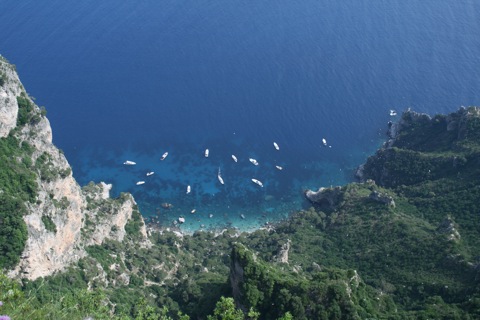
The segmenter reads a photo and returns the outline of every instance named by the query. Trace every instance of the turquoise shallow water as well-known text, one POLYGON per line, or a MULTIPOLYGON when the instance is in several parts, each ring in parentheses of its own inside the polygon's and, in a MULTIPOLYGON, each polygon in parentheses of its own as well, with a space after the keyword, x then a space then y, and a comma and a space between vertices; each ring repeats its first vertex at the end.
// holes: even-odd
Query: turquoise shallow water
MULTIPOLYGON (((112 193, 131 192, 135 197, 144 215, 161 227, 177 226, 186 231, 201 229, 220 229, 231 227, 247 230, 260 227, 271 222, 286 218, 291 213, 310 206, 303 197, 303 191, 308 188, 316 188, 320 185, 324 186, 342 184, 351 180, 353 167, 347 169, 334 162, 320 161, 301 162, 294 158, 280 145, 280 150, 275 150, 273 143, 258 152, 242 148, 238 145, 223 146, 218 144, 209 147, 209 158, 204 157, 205 149, 198 146, 165 146, 161 149, 140 150, 132 146, 121 148, 116 152, 94 149, 82 150, 79 170, 74 168, 74 175, 97 181, 99 176, 105 181, 113 184, 112 193), (251 181, 252 177, 264 183, 262 188, 251 181), (252 164, 248 158, 255 158, 258 162, 258 167, 252 164), (123 165, 126 160, 135 161, 135 165, 123 165), (160 160, 165 151, 170 152, 164 161, 160 160), (185 223, 176 225, 180 217, 185 218, 185 223), (219 168, 224 184, 220 183, 218 177, 219 168), (236 154, 238 162, 233 161, 231 154, 236 154), (165 208, 165 203, 172 204, 171 208, 165 208), (192 191, 187 193, 188 185, 192 191), (136 185, 142 180, 144 184, 136 185), (281 170, 275 167, 280 166, 281 170), (155 173, 147 176, 151 172, 155 173)), ((335 149, 318 145, 316 150, 318 154, 334 154, 335 149)))
POLYGON ((167 226, 180 216, 186 217, 185 228, 256 225, 283 217, 305 206, 302 189, 346 183, 352 179, 351 171, 373 153, 383 140, 390 109, 401 111, 409 107, 428 113, 449 112, 463 105, 480 105, 480 68, 480 1, 397 0, 387 1, 353 0, 259 1, 255 2, 188 0, 138 1, 2 0, 0 14, 0 52, 15 64, 29 93, 37 98, 37 104, 46 106, 54 133, 54 142, 65 151, 78 181, 85 185, 91 180, 113 183, 113 196, 125 191, 134 193, 144 216, 159 216, 161 224, 167 226), (265 183, 260 189, 250 181, 254 176, 265 183), (127 159, 138 162, 133 168, 121 164, 127 159), (226 184, 221 186, 217 179, 219 167, 226 184), (261 165, 254 167, 248 161, 249 156, 257 159, 261 165), (165 150, 171 153, 165 162, 158 161, 165 150), (172 203, 173 209, 163 210, 160 205, 165 202, 172 203), (331 148, 322 147, 321 138, 326 138, 331 148), (208 160, 203 155, 205 147, 212 152, 208 160), (280 144, 280 152, 273 149, 273 140, 280 144), (230 154, 237 154, 239 162, 234 164, 230 154), (193 187, 190 195, 185 194, 188 183, 193 187), (278 163, 285 168, 280 172, 274 168, 278 163), (140 180, 147 181, 142 187, 134 184, 140 180), (146 171, 157 172, 147 179, 146 171))

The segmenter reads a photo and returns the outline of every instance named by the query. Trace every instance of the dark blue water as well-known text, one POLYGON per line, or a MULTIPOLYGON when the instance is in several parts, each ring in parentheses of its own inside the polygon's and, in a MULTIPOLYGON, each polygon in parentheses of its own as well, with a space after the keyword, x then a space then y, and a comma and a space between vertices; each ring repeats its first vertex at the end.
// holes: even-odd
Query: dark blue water
POLYGON ((285 216, 307 204, 302 200, 302 189, 350 182, 353 168, 362 163, 381 143, 390 108, 401 111, 409 107, 427 113, 449 112, 462 105, 480 105, 480 1, 409 0, 375 1, 370 0, 240 1, 171 0, 37 1, 0 0, 0 53, 15 64, 29 93, 37 98, 37 104, 46 106, 54 132, 54 142, 64 150, 80 184, 102 180, 114 184, 113 193, 128 191, 134 194, 145 216, 159 216, 161 225, 168 225, 181 215, 188 219, 183 228, 209 227, 259 225, 285 216), (222 170, 225 186, 217 181, 218 167, 222 170), (138 162, 136 166, 127 167, 121 164, 127 159, 138 162), (251 182, 252 177, 264 182, 264 189, 251 182), (165 161, 158 160, 165 150, 171 154, 165 161), (250 156, 261 164, 254 167, 248 160, 250 156), (173 203, 172 209, 163 209, 161 203, 173 203), (321 138, 326 138, 330 147, 322 147, 321 138), (205 148, 210 148, 210 158, 203 157, 205 148), (186 196, 186 186, 190 184, 193 192, 186 196), (238 156, 239 163, 232 162, 231 154, 238 156), (273 147, 273 140, 281 146, 278 152, 273 147), (144 175, 150 170, 156 173, 148 178, 144 175), (147 182, 141 186, 135 186, 140 179, 147 182), (275 164, 285 168, 281 171, 275 169, 275 164))

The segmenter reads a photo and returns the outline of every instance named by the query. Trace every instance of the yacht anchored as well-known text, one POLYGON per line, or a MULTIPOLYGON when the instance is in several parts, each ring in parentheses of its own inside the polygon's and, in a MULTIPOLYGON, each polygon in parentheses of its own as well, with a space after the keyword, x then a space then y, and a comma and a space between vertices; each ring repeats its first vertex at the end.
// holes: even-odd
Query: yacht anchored
POLYGON ((252 181, 253 182, 261 187, 263 187, 263 183, 260 181, 256 179, 251 179, 252 181))
POLYGON ((280 149, 277 143, 275 142, 273 142, 273 144, 276 150, 279 150, 280 149))
POLYGON ((168 152, 165 152, 160 159, 160 160, 164 160, 168 155, 168 152))
POLYGON ((209 149, 206 149, 205 152, 205 157, 208 158, 209 156, 209 149))
POLYGON ((189 185, 188 184, 186 194, 189 194, 191 191, 191 186, 189 185))
POLYGON ((238 160, 236 156, 234 155, 231 156, 234 162, 238 162, 238 160))
POLYGON ((258 165, 258 164, 257 160, 253 159, 254 158, 249 158, 249 161, 256 166, 258 165))
POLYGON ((145 181, 139 181, 135 184, 137 185, 141 185, 145 184, 145 181))
POLYGON ((130 161, 131 160, 127 160, 122 164, 127 165, 136 165, 136 162, 130 161))
POLYGON ((146 176, 150 176, 154 174, 153 170, 152 172, 148 172, 147 171, 146 176))
POLYGON ((222 177, 221 176, 221 172, 219 167, 218 171, 218 175, 217 176, 219 181, 223 186, 224 182, 224 181, 222 177))
POLYGON ((323 138, 322 141, 323 145, 326 146, 327 146, 327 142, 325 138, 323 138))
POLYGON ((276 165, 275 167, 279 170, 283 170, 283 167, 276 165))

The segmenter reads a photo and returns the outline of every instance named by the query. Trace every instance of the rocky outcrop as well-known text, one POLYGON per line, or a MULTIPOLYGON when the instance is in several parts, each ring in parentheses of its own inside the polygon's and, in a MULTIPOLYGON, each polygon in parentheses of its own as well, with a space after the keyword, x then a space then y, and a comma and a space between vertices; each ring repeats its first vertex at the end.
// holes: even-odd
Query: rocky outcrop
POLYGON ((467 136, 469 131, 468 124, 468 120, 474 117, 480 118, 480 108, 476 107, 468 107, 470 108, 461 107, 457 112, 447 115, 446 120, 447 124, 446 128, 448 132, 449 131, 457 132, 457 139, 465 139, 467 136))
POLYGON ((460 233, 458 231, 452 218, 447 216, 437 228, 437 232, 441 233, 446 235, 448 240, 451 241, 456 242, 460 241, 461 237, 460 233))
POLYGON ((12 129, 16 126, 18 110, 17 99, 16 99, 21 93, 25 91, 19 79, 14 67, 6 62, 7 61, 0 55, 0 121, 0 137, 6 137, 12 129))
POLYGON ((244 258, 238 252, 247 250, 243 245, 239 244, 234 244, 234 248, 233 248, 231 257, 230 274, 230 282, 232 289, 232 294, 235 300, 239 306, 242 310, 246 311, 246 307, 238 303, 243 300, 242 285, 244 283, 245 277, 244 267, 245 263, 244 258))
POLYGON ((276 256, 275 255, 273 260, 280 263, 284 263, 288 264, 289 262, 289 252, 291 245, 291 240, 287 238, 287 242, 285 244, 281 245, 276 256))
POLYGON ((328 209, 334 209, 338 205, 342 198, 341 187, 337 186, 332 188, 326 188, 322 187, 317 191, 307 190, 305 193, 306 198, 313 203, 317 205, 326 207, 328 209))
MULTIPOLYGON (((63 153, 52 144, 52 131, 48 120, 25 92, 13 67, 0 57, 0 75, 2 79, 0 90, 0 137, 5 137, 15 129, 14 135, 21 141, 25 141, 33 148, 32 163, 42 163, 41 168, 36 168, 38 191, 35 203, 27 203, 28 213, 24 218, 28 231, 28 238, 19 264, 9 272, 9 276, 24 277, 33 279, 50 275, 54 272, 62 269, 86 255, 84 247, 90 244, 99 244, 106 238, 121 240, 125 237, 125 225, 132 218, 135 202, 131 196, 127 195, 115 200, 109 198, 110 185, 101 184, 94 190, 82 190, 72 175, 72 170, 63 153), (35 121, 30 121, 17 128, 17 118, 20 110, 16 99, 22 95, 34 107, 31 111, 35 117, 35 121), (87 233, 88 223, 94 223, 94 228, 87 233), (103 202, 102 206, 92 206, 91 202, 103 202), (49 228, 45 223, 45 219, 51 222, 49 228)), ((141 233, 146 237, 146 231, 144 226, 141 233)))
POLYGON ((386 204, 391 207, 395 208, 395 202, 393 198, 387 194, 382 193, 378 191, 375 190, 371 192, 369 196, 369 199, 382 203, 386 204))

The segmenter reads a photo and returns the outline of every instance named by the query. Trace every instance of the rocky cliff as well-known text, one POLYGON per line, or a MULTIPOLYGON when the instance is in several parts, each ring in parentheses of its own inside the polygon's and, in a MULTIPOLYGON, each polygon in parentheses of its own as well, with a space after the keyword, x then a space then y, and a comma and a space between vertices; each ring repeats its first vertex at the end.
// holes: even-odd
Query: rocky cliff
MULTIPOLYGON (((0 138, 14 137, 23 145, 28 145, 32 147, 30 159, 11 159, 11 161, 20 161, 36 164, 31 166, 35 174, 37 187, 35 201, 26 202, 27 214, 23 216, 28 232, 28 236, 20 262, 14 269, 9 271, 9 276, 24 277, 32 279, 49 275, 56 271, 61 270, 85 255, 84 247, 91 244, 98 244, 107 238, 122 240, 125 235, 125 226, 132 218, 136 205, 134 199, 126 193, 117 199, 110 199, 109 194, 110 186, 103 183, 82 189, 73 177, 71 168, 63 153, 52 144, 52 130, 43 110, 38 107, 27 94, 19 79, 14 67, 7 62, 4 58, 0 57, 0 138)), ((146 231, 142 220, 141 233, 146 240, 146 231)))

